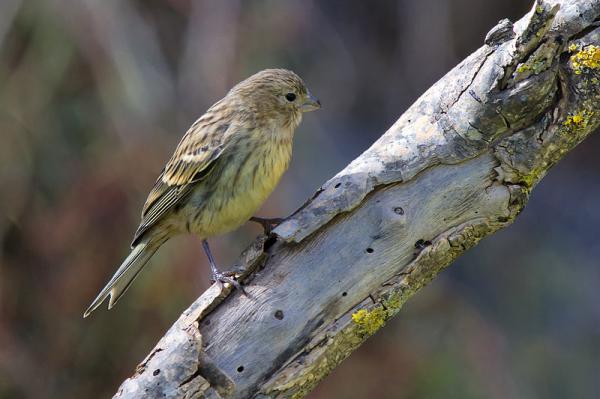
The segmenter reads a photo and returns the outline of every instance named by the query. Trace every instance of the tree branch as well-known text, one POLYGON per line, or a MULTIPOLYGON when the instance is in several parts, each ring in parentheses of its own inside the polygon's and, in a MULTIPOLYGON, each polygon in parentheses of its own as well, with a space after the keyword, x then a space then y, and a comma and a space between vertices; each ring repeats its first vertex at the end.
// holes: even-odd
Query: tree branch
POLYGON ((237 266, 249 296, 211 286, 178 320, 115 395, 119 398, 161 397, 182 398, 299 398, 305 396, 325 375, 398 312, 404 302, 457 257, 485 237, 513 222, 526 203, 530 192, 551 167, 600 125, 600 0, 537 1, 531 12, 514 25, 505 19, 489 32, 482 46, 428 90, 376 143, 329 181, 301 209, 274 230, 270 237, 260 237, 241 257, 237 266))

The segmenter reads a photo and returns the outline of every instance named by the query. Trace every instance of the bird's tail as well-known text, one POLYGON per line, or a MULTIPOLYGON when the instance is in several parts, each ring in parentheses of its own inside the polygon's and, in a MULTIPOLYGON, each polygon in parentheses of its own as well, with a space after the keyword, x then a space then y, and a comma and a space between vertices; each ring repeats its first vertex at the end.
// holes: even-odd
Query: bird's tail
POLYGON ((130 254, 123 262, 116 272, 85 312, 83 316, 85 318, 99 306, 110 295, 108 309, 111 309, 126 291, 147 262, 162 244, 164 240, 158 241, 149 239, 143 239, 137 244, 133 248, 130 254))

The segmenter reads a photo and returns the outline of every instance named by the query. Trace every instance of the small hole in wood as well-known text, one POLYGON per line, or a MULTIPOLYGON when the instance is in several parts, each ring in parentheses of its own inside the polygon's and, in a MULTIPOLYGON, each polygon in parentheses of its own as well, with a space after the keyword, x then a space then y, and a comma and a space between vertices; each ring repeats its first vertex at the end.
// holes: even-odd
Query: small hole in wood
POLYGON ((341 183, 338 183, 333 187, 337 189, 338 188, 341 186, 341 183))
POLYGON ((396 207, 392 210, 397 214, 400 215, 404 215, 404 211, 402 207, 396 207))
POLYGON ((278 310, 274 313, 274 317, 279 320, 282 320, 284 318, 284 314, 282 310, 278 310))
POLYGON ((346 297, 344 296, 347 296, 347 292, 344 292, 343 291, 342 296, 346 297))
POLYGON ((369 253, 373 253, 374 251, 374 249, 369 247, 369 248, 366 249, 366 252, 369 253))
POLYGON ((153 376, 156 376, 160 374, 160 369, 157 369, 153 371, 153 376))
POLYGON ((237 368, 237 372, 241 373, 242 372, 244 371, 244 366, 240 366, 237 368))
POLYGON ((203 323, 207 326, 210 325, 211 321, 209 320, 207 320, 203 323))
POLYGON ((419 239, 414 245, 415 248, 420 250, 425 248, 426 247, 431 245, 432 244, 431 241, 426 241, 422 239, 419 239))

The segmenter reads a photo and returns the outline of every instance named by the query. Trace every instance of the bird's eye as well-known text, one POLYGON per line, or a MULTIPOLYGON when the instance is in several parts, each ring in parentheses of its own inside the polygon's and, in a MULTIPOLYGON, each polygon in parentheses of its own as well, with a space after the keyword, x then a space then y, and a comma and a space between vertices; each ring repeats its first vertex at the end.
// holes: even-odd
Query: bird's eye
POLYGON ((285 95, 285 97, 289 102, 293 102, 296 98, 296 95, 295 94, 290 92, 285 95))

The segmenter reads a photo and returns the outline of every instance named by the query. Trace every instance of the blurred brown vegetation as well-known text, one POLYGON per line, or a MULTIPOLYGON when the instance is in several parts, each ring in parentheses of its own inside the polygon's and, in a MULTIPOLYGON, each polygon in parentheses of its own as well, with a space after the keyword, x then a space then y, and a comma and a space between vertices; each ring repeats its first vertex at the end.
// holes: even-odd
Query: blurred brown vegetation
MULTIPOLYGON (((182 311, 208 286, 208 268, 197 239, 183 236, 166 245, 113 312, 100 311, 84 321, 80 315, 127 252, 146 193, 183 132, 213 102, 222 97, 232 84, 265 67, 287 67, 299 73, 324 103, 323 110, 308 117, 297 133, 294 162, 282 183, 260 214, 279 217, 290 213, 323 182, 370 145, 431 84, 482 43, 486 32, 503 16, 515 20, 530 8, 529 0, 320 1, 131 1, 3 0, 0 7, 0 398, 85 398, 110 396, 182 311)), ((314 398, 583 398, 600 396, 600 273, 598 269, 600 216, 599 138, 594 136, 566 158, 541 184, 521 218, 513 226, 481 244, 408 303, 400 316, 344 363, 310 396, 314 398)), ((211 241, 220 262, 225 268, 260 230, 247 225, 238 232, 211 241)))

